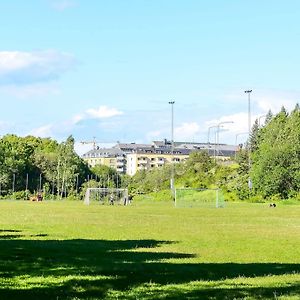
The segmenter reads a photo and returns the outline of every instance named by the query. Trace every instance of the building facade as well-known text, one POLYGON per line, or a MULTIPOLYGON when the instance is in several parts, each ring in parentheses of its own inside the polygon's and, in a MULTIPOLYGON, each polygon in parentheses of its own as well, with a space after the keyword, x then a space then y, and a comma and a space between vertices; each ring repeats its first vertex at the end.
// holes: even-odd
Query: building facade
POLYGON ((137 149, 131 153, 127 153, 127 167, 126 167, 128 175, 133 176, 137 171, 142 170, 150 170, 154 168, 159 168, 167 164, 174 163, 178 163, 186 160, 189 156, 190 151, 186 149, 174 149, 173 154, 171 149, 156 149, 152 147, 151 148, 137 149))
POLYGON ((117 143, 113 148, 98 148, 91 150, 83 155, 82 157, 89 165, 91 167, 98 165, 105 165, 115 169, 120 173, 126 174, 133 176, 138 170, 150 170, 154 168, 159 168, 165 165, 165 164, 182 162, 188 158, 190 153, 196 151, 207 151, 208 154, 218 160, 227 160, 234 156, 237 150, 237 146, 222 144, 199 143, 185 142, 174 142, 174 148, 172 152, 172 142, 165 140, 161 141, 154 141, 150 144, 122 143, 117 143))
POLYGON ((112 148, 98 148, 91 150, 84 154, 83 154, 82 158, 87 162, 90 167, 93 167, 97 165, 104 165, 112 168, 117 170, 120 173, 126 173, 126 156, 124 152, 118 149, 112 148))

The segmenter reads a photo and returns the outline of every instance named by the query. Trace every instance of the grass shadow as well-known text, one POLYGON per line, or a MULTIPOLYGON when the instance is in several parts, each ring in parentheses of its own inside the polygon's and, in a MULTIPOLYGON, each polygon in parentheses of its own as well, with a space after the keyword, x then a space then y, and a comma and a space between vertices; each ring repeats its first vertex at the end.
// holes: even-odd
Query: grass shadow
MULTIPOLYGON (((231 279, 242 276, 250 277, 291 274, 300 271, 300 264, 254 263, 245 264, 229 263, 186 263, 186 259, 194 257, 194 254, 166 252, 159 251, 160 245, 174 243, 170 241, 148 240, 72 240, 34 240, 10 238, 0 236, 0 275, 2 279, 0 287, 0 299, 103 299, 107 297, 107 293, 112 290, 124 293, 135 287, 146 286, 150 283, 159 285, 174 284, 184 284, 193 281, 218 281, 226 278, 231 279), (46 282, 33 284, 22 290, 17 286, 3 284, 7 282, 13 282, 14 278, 63 278, 58 283, 46 282), (177 263, 169 263, 167 259, 178 259, 177 263), (185 262, 179 261, 185 258, 185 262)), ((230 299, 248 297, 266 299, 274 299, 274 288, 252 288, 240 286, 233 288, 223 288, 213 287, 183 291, 176 289, 171 289, 162 297, 159 291, 140 297, 146 299, 155 299, 159 297, 163 299, 230 299)), ((300 295, 300 283, 284 287, 279 287, 275 292, 284 294, 288 293, 300 295)), ((125 298, 130 299, 129 293, 125 298)), ((41 237, 46 236, 40 233, 41 237)), ((133 300, 137 296, 132 296, 133 300)))

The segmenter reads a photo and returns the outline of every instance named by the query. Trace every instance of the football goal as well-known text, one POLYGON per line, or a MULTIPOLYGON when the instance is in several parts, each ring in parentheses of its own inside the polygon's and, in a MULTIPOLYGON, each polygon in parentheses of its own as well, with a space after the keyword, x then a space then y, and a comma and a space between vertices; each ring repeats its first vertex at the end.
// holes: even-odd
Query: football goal
POLYGON ((92 202, 93 202, 105 205, 125 205, 129 204, 128 197, 128 191, 127 189, 119 188, 88 188, 86 191, 84 200, 84 204, 88 205, 92 202))
POLYGON ((224 207, 224 198, 221 189, 208 189, 186 188, 180 188, 175 190, 175 206, 178 207, 214 207, 219 208, 224 207))

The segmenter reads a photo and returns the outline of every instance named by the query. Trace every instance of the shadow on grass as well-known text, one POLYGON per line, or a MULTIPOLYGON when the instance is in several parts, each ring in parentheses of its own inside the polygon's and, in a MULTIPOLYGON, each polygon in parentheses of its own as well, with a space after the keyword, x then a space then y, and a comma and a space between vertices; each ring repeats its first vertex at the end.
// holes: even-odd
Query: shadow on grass
MULTIPOLYGON (((218 281, 226 278, 230 279, 242 276, 249 277, 290 274, 300 271, 300 264, 253 263, 249 264, 223 263, 202 263, 196 264, 180 263, 180 259, 192 258, 194 254, 163 252, 159 251, 160 245, 174 243, 169 241, 147 240, 125 240, 121 241, 109 240, 34 240, 16 239, 15 235, 11 240, 5 236, 0 236, 0 277, 2 277, 0 285, 0 299, 103 299, 107 297, 108 291, 116 291, 125 294, 124 299, 229 299, 249 297, 256 299, 274 299, 274 288, 252 288, 240 285, 228 288, 221 288, 217 286, 202 287, 201 289, 196 287, 182 291, 177 288, 169 289, 162 294, 159 290, 153 290, 151 294, 135 295, 126 294, 130 289, 151 283, 159 285, 172 284, 187 284, 192 281, 218 281), (34 284, 30 283, 21 289, 19 285, 14 285, 14 278, 20 278, 35 279, 34 284), (176 263, 165 262, 166 259, 178 259, 176 263), (47 278, 57 278, 56 282, 47 281, 47 278), (37 277, 42 278, 39 283, 37 277)), ((288 287, 278 287, 276 291, 277 295, 284 294, 300 295, 300 283, 292 284, 288 287)))

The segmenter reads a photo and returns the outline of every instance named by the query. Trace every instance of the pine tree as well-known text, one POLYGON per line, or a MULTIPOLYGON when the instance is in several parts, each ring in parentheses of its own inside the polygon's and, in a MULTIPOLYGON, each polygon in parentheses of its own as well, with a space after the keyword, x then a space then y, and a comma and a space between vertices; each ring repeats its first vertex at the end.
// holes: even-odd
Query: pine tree
POLYGON ((271 111, 270 109, 266 115, 265 121, 265 125, 266 125, 271 121, 273 117, 273 113, 271 111))

